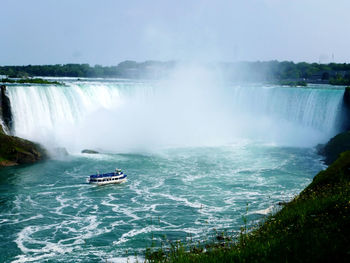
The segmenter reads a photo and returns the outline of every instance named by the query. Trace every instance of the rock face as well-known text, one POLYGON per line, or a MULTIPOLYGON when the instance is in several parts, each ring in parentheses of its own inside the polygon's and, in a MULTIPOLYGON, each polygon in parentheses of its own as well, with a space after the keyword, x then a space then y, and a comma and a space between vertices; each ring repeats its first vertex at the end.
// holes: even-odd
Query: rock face
POLYGON ((98 154, 99 152, 94 150, 86 149, 82 150, 82 153, 93 154, 98 154))
POLYGON ((343 127, 342 127, 344 131, 346 131, 350 130, 350 87, 346 87, 345 90, 343 98, 343 102, 344 114, 343 119, 344 117, 343 127))
POLYGON ((317 150, 319 154, 324 156, 325 158, 324 162, 329 165, 335 161, 339 157, 342 152, 350 150, 350 87, 346 87, 343 97, 343 113, 344 111, 343 120, 343 132, 330 139, 325 145, 318 145, 317 150))
POLYGON ((349 86, 345 88, 344 97, 344 102, 346 105, 346 106, 350 108, 350 88, 349 86))
POLYGON ((327 144, 322 147, 320 147, 318 151, 321 155, 325 156, 325 160, 324 160, 327 165, 329 165, 335 161, 340 155, 342 152, 350 150, 350 131, 346 131, 348 132, 341 133, 332 138, 327 144))
POLYGON ((33 163, 46 158, 47 154, 45 150, 39 145, 24 139, 19 138, 14 136, 10 136, 5 134, 0 124, 0 167, 7 166, 11 166, 20 164, 24 164, 33 163))
POLYGON ((11 132, 13 124, 12 114, 10 101, 6 94, 6 87, 5 85, 1 85, 0 88, 0 111, 1 115, 0 117, 3 121, 4 125, 6 126, 7 130, 11 132))

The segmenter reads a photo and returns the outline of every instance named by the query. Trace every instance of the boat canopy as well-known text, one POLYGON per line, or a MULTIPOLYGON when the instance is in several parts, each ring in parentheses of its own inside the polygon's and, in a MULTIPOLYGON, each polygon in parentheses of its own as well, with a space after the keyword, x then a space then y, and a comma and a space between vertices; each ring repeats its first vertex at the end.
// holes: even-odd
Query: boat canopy
POLYGON ((107 174, 102 174, 90 175, 90 178, 96 178, 111 177, 116 176, 116 174, 114 173, 105 173, 107 174))

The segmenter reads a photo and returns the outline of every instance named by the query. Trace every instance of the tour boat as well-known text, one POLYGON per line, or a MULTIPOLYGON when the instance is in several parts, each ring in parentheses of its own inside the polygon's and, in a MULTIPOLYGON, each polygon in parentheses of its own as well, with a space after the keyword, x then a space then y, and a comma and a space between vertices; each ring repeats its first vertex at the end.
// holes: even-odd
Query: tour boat
POLYGON ((122 183, 127 181, 126 177, 128 176, 124 174, 121 169, 115 169, 115 172, 111 173, 100 174, 98 173, 94 175, 90 175, 88 179, 88 183, 92 184, 101 185, 118 183, 122 183))

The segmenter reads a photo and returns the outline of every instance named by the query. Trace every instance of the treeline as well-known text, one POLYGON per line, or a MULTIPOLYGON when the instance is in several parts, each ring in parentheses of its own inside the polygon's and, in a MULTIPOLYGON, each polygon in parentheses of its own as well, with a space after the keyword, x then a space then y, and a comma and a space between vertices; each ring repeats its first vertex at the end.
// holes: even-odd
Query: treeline
POLYGON ((174 62, 168 62, 148 61, 140 63, 133 61, 124 61, 115 66, 103 66, 99 65, 91 66, 88 64, 71 64, 41 65, 13 66, 0 66, 0 74, 12 78, 22 78, 38 76, 49 77, 99 77, 103 78, 108 77, 123 77, 127 78, 150 77, 158 77, 153 75, 148 76, 148 74, 157 74, 157 72, 166 70, 173 66, 174 62))
MULTIPOLYGON (((212 67, 220 68, 229 79, 241 81, 299 81, 329 83, 337 85, 350 85, 350 64, 345 63, 341 64, 333 63, 326 64, 310 63, 303 62, 297 63, 286 61, 282 62, 274 61, 261 62, 247 62, 221 63, 211 64, 212 67)), ((173 61, 168 62, 148 61, 140 63, 133 61, 124 61, 115 66, 103 66, 99 65, 91 66, 89 64, 41 65, 13 66, 0 66, 0 75, 4 75, 10 78, 21 78, 38 76, 53 77, 98 77, 143 78, 159 78, 164 76, 178 64, 173 61)))
POLYGON ((223 68, 232 79, 259 81, 302 81, 318 83, 328 83, 342 85, 350 85, 350 64, 345 63, 341 64, 333 63, 326 64, 310 63, 303 62, 297 63, 286 61, 282 62, 274 61, 269 61, 265 62, 250 62, 228 63, 224 64, 223 68))
POLYGON ((63 83, 56 81, 50 81, 45 79, 37 78, 22 78, 18 79, 2 78, 4 79, 0 79, 0 83, 4 83, 4 84, 8 83, 15 84, 43 84, 60 85, 64 85, 63 83))

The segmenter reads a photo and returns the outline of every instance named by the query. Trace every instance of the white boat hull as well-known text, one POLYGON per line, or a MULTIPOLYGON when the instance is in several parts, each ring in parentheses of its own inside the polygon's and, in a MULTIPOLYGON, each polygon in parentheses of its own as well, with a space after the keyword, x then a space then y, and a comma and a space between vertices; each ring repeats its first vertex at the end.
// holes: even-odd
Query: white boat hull
POLYGON ((113 173, 98 174, 89 176, 87 182, 91 184, 99 185, 114 184, 118 184, 123 183, 127 181, 127 176, 118 169, 115 169, 118 171, 113 173))
POLYGON ((127 181, 127 178, 122 178, 124 179, 113 180, 109 181, 93 182, 89 181, 90 184, 99 185, 115 184, 119 184, 124 183, 127 181))

